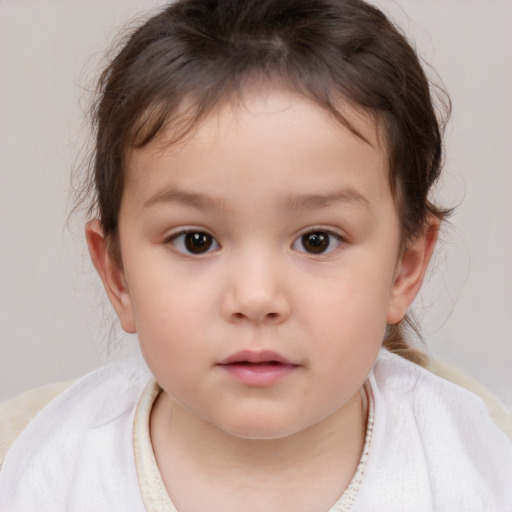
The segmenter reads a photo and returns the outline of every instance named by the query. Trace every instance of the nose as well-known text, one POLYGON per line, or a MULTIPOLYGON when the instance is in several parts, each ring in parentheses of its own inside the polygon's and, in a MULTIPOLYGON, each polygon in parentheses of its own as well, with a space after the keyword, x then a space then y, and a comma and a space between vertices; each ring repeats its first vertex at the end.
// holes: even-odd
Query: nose
POLYGON ((290 304, 285 288, 285 278, 274 257, 253 254, 244 258, 238 258, 229 269, 228 285, 224 295, 223 304, 223 315, 229 322, 247 322, 257 324, 278 324, 286 321, 290 314, 290 304))

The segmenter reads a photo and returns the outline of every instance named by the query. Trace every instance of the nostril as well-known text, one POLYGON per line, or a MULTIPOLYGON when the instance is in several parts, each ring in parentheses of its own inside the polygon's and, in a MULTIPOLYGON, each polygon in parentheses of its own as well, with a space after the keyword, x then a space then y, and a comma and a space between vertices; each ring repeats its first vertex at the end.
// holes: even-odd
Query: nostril
MULTIPOLYGON (((280 316, 279 313, 273 312, 264 315, 261 319, 264 319, 272 321, 279 319, 280 316)), ((233 318, 239 320, 248 319, 252 317, 250 317, 241 312, 237 312, 232 315, 233 318)))

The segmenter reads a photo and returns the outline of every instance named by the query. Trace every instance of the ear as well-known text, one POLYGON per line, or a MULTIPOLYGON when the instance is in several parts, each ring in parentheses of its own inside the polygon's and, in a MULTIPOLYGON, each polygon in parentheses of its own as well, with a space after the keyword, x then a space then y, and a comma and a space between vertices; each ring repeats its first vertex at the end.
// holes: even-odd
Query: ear
POLYGON ((85 233, 89 251, 92 261, 102 281, 110 301, 115 310, 124 330, 129 333, 135 333, 136 329, 135 325, 132 305, 130 295, 126 283, 123 271, 119 264, 111 254, 100 223, 98 220, 92 220, 86 224, 85 233))
POLYGON ((430 217, 427 222, 424 231, 419 237, 414 240, 401 257, 398 263, 393 284, 391 298, 388 310, 387 319, 387 323, 391 325, 399 323, 406 315, 407 310, 420 290, 427 269, 437 241, 439 230, 439 220, 434 217, 430 217))

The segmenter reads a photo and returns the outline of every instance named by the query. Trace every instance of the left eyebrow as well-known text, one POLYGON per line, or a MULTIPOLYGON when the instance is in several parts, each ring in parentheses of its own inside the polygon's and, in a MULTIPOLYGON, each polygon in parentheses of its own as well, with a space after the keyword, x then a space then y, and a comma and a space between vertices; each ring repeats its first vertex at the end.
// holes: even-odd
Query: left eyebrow
POLYGON ((333 203, 358 204, 368 208, 370 207, 370 201, 355 189, 350 188, 331 193, 321 194, 303 194, 290 196, 286 199, 285 204, 286 208, 293 210, 306 209, 318 209, 332 205, 333 203))

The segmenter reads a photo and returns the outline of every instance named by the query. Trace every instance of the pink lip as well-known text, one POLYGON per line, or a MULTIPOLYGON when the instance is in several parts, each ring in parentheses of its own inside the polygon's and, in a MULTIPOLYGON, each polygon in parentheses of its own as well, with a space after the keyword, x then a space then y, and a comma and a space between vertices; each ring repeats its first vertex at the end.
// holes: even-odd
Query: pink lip
POLYGON ((272 351, 253 352, 255 351, 241 351, 231 355, 217 364, 233 378, 243 384, 250 386, 261 387, 270 386, 291 373, 300 366, 272 351))

